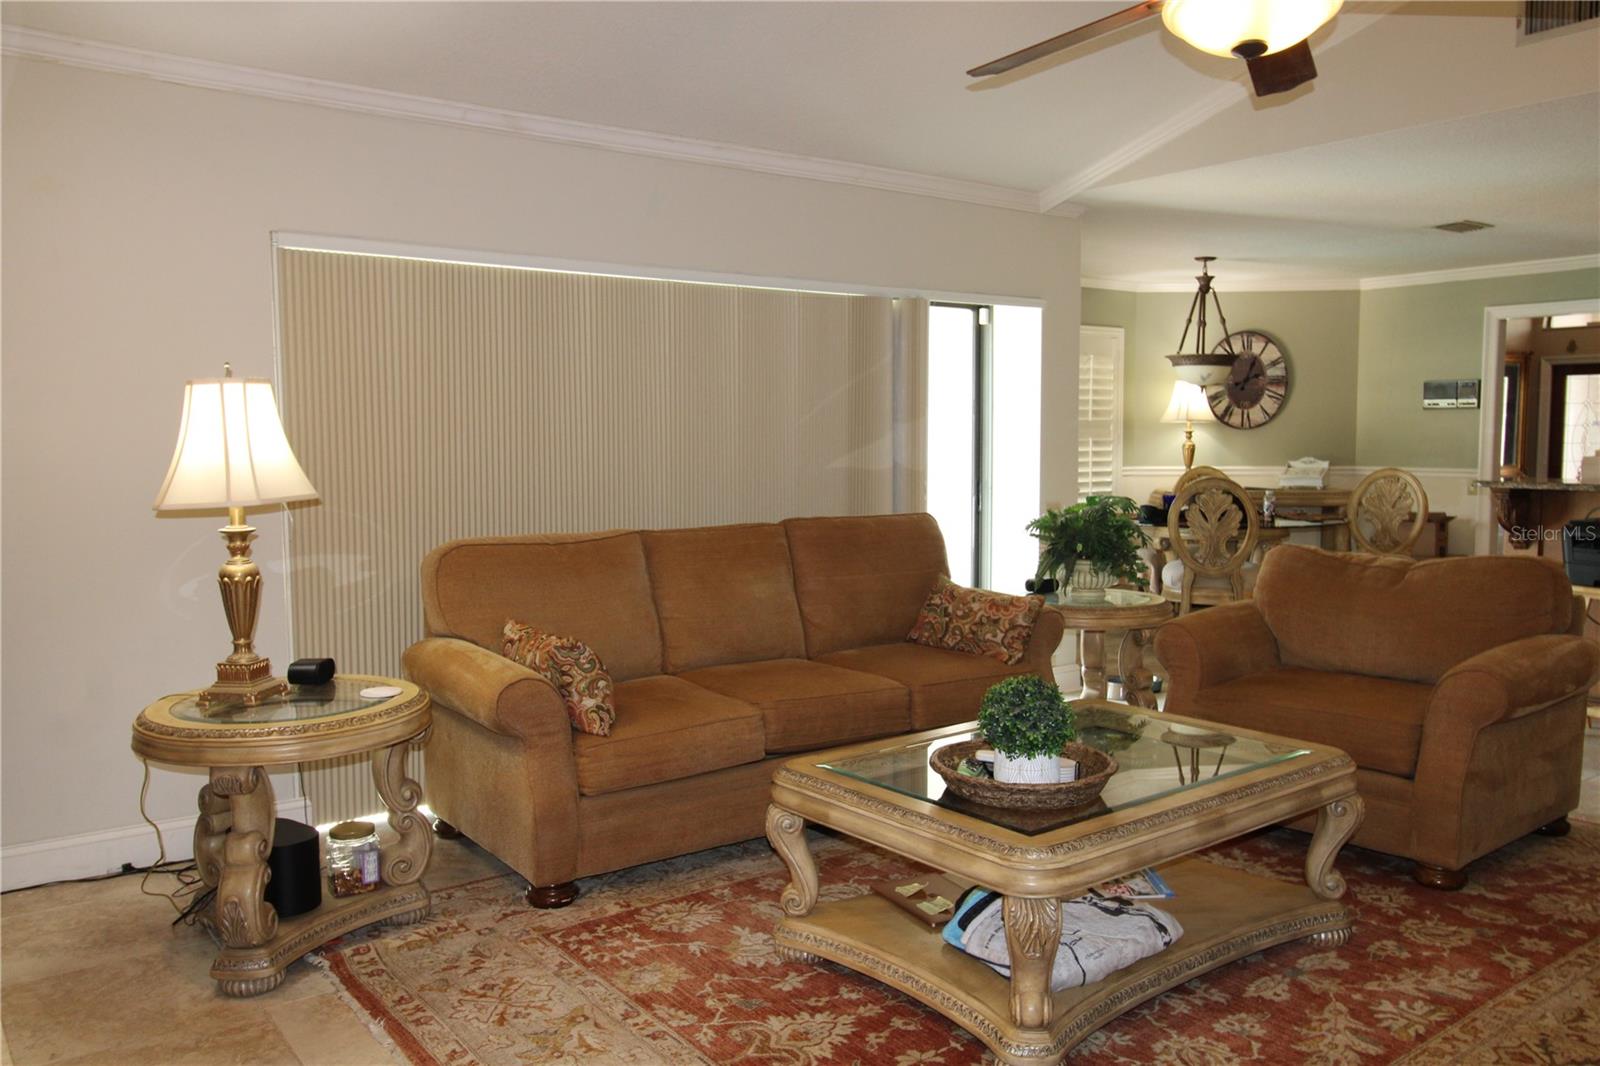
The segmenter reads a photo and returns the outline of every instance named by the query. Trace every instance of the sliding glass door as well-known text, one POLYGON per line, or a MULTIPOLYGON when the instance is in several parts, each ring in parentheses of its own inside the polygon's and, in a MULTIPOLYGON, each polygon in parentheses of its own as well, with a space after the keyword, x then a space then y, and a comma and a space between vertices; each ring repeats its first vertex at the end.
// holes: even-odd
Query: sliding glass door
POLYGON ((1037 543, 1026 531, 1026 524, 1039 514, 1041 315, 1039 307, 938 303, 930 306, 927 438, 928 508, 938 521, 945 538, 952 579, 958 583, 1020 594, 1037 563, 1037 543))

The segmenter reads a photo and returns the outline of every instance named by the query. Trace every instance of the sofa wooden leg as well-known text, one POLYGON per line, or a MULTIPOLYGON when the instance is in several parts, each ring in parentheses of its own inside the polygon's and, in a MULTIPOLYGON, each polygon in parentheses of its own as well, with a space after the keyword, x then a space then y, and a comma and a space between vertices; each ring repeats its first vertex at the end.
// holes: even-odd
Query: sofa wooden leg
POLYGON ((1418 862, 1414 864, 1412 873, 1415 881, 1427 887, 1444 891, 1455 891, 1464 887, 1468 881, 1464 871, 1447 869, 1418 862))
POLYGON ((1571 826, 1567 817, 1563 816, 1544 825, 1535 830, 1537 834, 1549 837, 1562 837, 1570 834, 1571 826))
POLYGON ((542 909, 552 909, 564 907, 570 904, 577 898, 579 891, 575 882, 566 882, 554 885, 538 886, 530 884, 525 894, 525 900, 531 906, 542 909))
POLYGON ((442 840, 458 840, 464 838, 464 834, 456 827, 441 818, 436 818, 433 825, 434 832, 442 840))

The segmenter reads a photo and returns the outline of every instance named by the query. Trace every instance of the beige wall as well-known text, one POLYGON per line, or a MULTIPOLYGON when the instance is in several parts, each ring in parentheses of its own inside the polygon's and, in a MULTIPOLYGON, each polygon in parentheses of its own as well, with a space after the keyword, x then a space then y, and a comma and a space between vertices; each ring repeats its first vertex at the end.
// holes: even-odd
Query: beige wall
POLYGON ((1418 467, 1477 467, 1479 410, 1424 410, 1421 405, 1422 382, 1430 379, 1481 378, 1485 307, 1594 298, 1600 295, 1600 269, 1369 290, 1362 293, 1356 455, 1361 464, 1418 467))
MULTIPOLYGON (((127 749, 129 721, 150 698, 200 683, 227 643, 212 578, 223 551, 208 518, 153 518, 148 508, 172 449, 183 379, 219 373, 224 358, 248 375, 273 373, 272 231, 302 231, 582 260, 1046 300, 1043 404, 1075 411, 1079 293, 1077 224, 1068 219, 596 150, 209 91, 7 57, 4 74, 4 394, 3 840, 6 845, 136 825, 139 764, 127 749)), ((281 518, 265 512, 257 552, 268 581, 259 645, 281 668, 288 652, 281 518)), ((1044 419, 1042 497, 1068 498, 1075 481, 1072 419, 1044 419)), ((158 819, 191 813, 197 778, 157 770, 149 807, 158 819)))

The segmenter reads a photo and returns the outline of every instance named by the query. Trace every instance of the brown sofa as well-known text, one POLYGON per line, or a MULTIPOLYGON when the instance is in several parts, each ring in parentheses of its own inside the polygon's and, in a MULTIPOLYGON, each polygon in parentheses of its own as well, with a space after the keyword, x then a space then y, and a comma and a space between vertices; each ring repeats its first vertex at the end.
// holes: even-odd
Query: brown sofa
POLYGON ((779 524, 458 540, 434 549, 421 566, 427 637, 405 652, 405 672, 433 695, 436 722, 425 755, 428 803, 446 825, 467 834, 530 880, 529 902, 550 907, 575 898, 573 879, 762 835, 773 763, 792 754, 973 719, 983 692, 1003 676, 1032 672, 1050 679, 1050 660, 1064 629, 1056 611, 1042 611, 1020 664, 908 643, 905 639, 938 575, 948 574, 943 539, 931 515, 910 515, 792 519, 779 524), (608 737, 573 731, 558 693, 540 675, 499 655, 502 628, 511 619, 582 640, 597 651, 615 681, 616 723, 608 737))
POLYGON ((1579 802, 1586 692, 1600 671, 1600 648, 1574 635, 1582 619, 1563 571, 1539 558, 1479 557, 1419 561, 1282 546, 1266 554, 1252 600, 1177 619, 1157 632, 1156 650, 1170 677, 1169 711, 1343 748, 1353 757, 1367 813, 1352 842, 1414 860, 1417 881, 1440 888, 1460 888, 1469 862, 1530 831, 1565 832, 1565 817, 1579 802))

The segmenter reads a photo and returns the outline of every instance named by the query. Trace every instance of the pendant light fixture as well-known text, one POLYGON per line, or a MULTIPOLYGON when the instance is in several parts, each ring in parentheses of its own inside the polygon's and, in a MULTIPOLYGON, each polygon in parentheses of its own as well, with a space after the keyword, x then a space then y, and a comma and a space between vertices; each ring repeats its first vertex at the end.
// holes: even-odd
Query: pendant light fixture
POLYGON ((1212 286, 1213 279, 1207 267, 1215 256, 1200 256, 1195 259, 1202 263, 1202 274, 1197 277, 1198 286, 1176 353, 1166 356, 1180 380, 1203 387, 1224 382, 1235 360, 1235 355, 1228 347, 1226 339, 1229 333, 1218 295, 1212 286), (1224 339, 1216 351, 1208 351, 1206 344, 1207 316, 1205 299, 1209 296, 1214 304, 1224 339), (1192 353, 1184 353, 1183 348, 1198 313, 1195 349, 1192 353))

